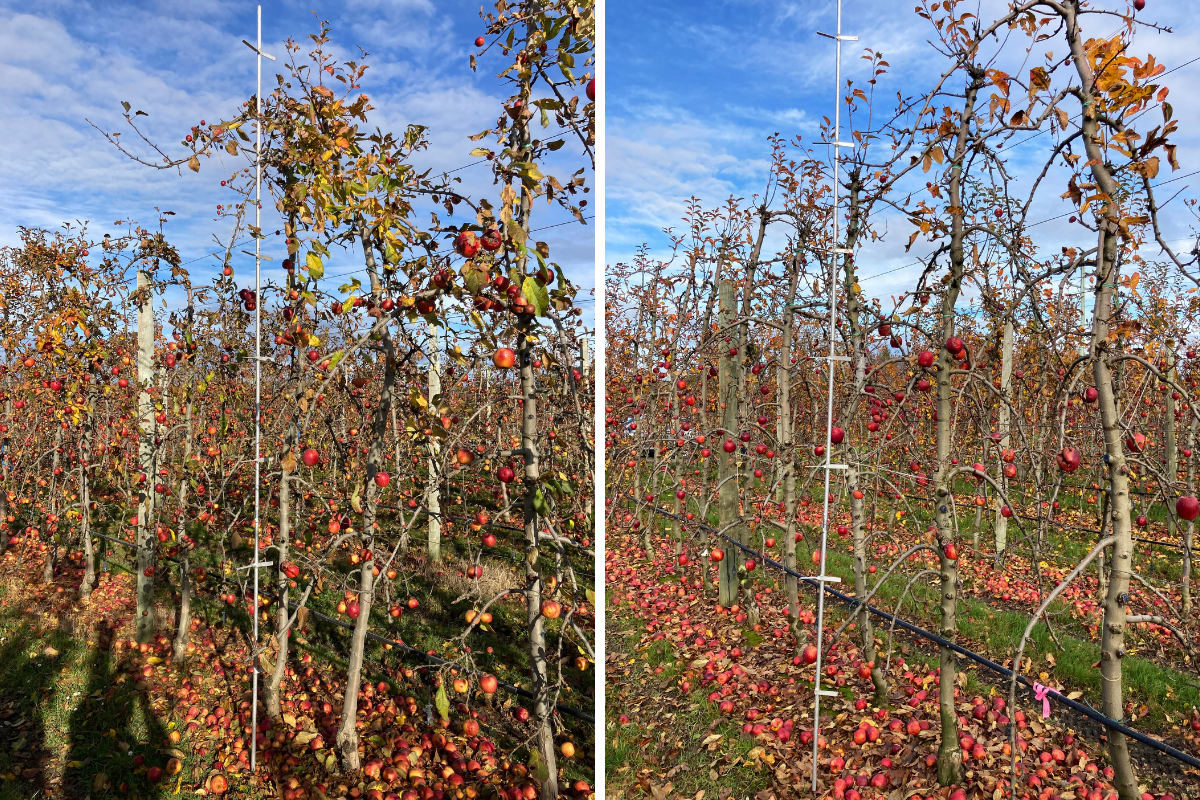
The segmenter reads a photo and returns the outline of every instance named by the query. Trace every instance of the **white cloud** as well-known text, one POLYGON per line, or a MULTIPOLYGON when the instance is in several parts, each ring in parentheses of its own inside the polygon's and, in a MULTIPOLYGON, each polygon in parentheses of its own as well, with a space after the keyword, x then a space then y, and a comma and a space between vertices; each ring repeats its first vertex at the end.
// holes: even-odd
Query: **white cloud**
MULTIPOLYGON (((229 158, 203 160, 200 173, 155 170, 133 163, 110 146, 85 120, 109 130, 120 130, 132 149, 145 153, 120 119, 122 99, 151 114, 137 119, 146 134, 175 156, 183 152, 176 138, 202 119, 212 122, 228 115, 254 91, 255 60, 240 39, 254 40, 254 5, 213 0, 147 2, 47 0, 36 5, 0 0, 0 100, 6 111, 0 123, 0 246, 16 244, 18 225, 56 228, 66 220, 90 219, 97 234, 112 230, 113 220, 131 218, 150 224, 156 206, 176 212, 166 230, 187 261, 212 251, 211 234, 227 235, 226 225, 212 221, 217 204, 233 199, 218 184, 235 166, 229 158)), ((287 54, 282 40, 291 35, 301 47, 297 60, 305 60, 317 19, 331 19, 333 41, 327 48, 341 58, 362 61, 357 45, 370 53, 363 89, 376 107, 368 124, 399 132, 409 123, 427 125, 431 147, 414 158, 420 168, 440 172, 472 163, 470 136, 493 123, 507 88, 488 72, 486 58, 477 75, 468 66, 478 7, 421 0, 360 0, 320 4, 314 17, 309 3, 281 0, 263 9, 264 49, 281 60, 263 63, 263 89, 269 92, 287 54)), ((555 257, 567 266, 569 275, 586 288, 594 285, 592 229, 564 227, 545 232, 555 257)), ((462 192, 493 197, 497 193, 484 166, 459 171, 462 192)), ((562 222, 563 213, 539 211, 538 226, 562 222)), ((195 275, 208 275, 216 261, 194 263, 195 275)), ((277 225, 268 205, 263 216, 269 230, 277 225)))
MULTIPOLYGON (((812 142, 820 119, 833 113, 833 45, 813 31, 834 32, 833 3, 733 1, 700 3, 667 12, 656 6, 644 13, 627 13, 626 3, 610 14, 607 36, 627 62, 610 84, 609 143, 607 262, 629 261, 639 243, 650 242, 656 254, 665 255, 667 243, 659 229, 680 226, 686 200, 695 194, 710 208, 732 195, 746 197, 761 189, 770 152, 767 136, 776 131, 812 142), (668 30, 672 43, 661 56, 654 44, 668 30)), ((929 45, 935 29, 912 12, 912 5, 870 0, 843 0, 843 31, 860 39, 843 47, 842 76, 867 90, 863 47, 881 51, 891 66, 875 88, 879 110, 894 104, 897 90, 908 96, 932 86, 946 63, 929 45)), ((865 245, 859 259, 865 275, 884 274, 864 284, 868 292, 885 296, 910 286, 921 268, 908 266, 925 245, 919 241, 908 254, 903 249, 912 228, 904 221, 881 211, 875 223, 889 234, 881 241, 865 245)), ((1193 59, 1200 31, 1186 4, 1157 4, 1142 16, 1173 27, 1171 36, 1141 30, 1130 52, 1140 55, 1153 51, 1158 62, 1173 68, 1193 59)), ((1200 113, 1195 95, 1186 89, 1200 77, 1200 62, 1167 76, 1175 116, 1182 129, 1173 135, 1182 168, 1175 174, 1164 163, 1159 182, 1197 170, 1197 131, 1185 123, 1200 113)), ((1024 196, 1048 151, 1048 135, 1005 152, 1018 195, 1024 196)), ((1033 222, 1062 214, 1063 173, 1055 168, 1047 178, 1028 220, 1033 222)), ((1064 51, 1061 40, 1041 42, 1028 63, 1021 63, 1025 38, 1013 35, 1000 67, 1022 76, 1048 50, 1064 51)), ((1041 246, 1055 251, 1064 242, 1078 243, 1080 229, 1067 226, 1066 219, 1034 228, 1041 246)), ((1166 224, 1168 239, 1186 236, 1189 216, 1178 212, 1178 199, 1166 224)), ((1119 23, 1111 17, 1093 17, 1085 23, 1098 35, 1111 34, 1119 23)), ((1005 0, 982 0, 978 13, 983 20, 1007 7, 1005 0)), ((1164 192, 1198 182, 1192 178, 1163 187, 1164 192)), ((1142 132, 1161 121, 1147 117, 1138 124, 1142 132)), ((914 175, 913 187, 922 185, 927 177, 914 175)), ((1158 248, 1149 245, 1142 254, 1150 258, 1158 248)))

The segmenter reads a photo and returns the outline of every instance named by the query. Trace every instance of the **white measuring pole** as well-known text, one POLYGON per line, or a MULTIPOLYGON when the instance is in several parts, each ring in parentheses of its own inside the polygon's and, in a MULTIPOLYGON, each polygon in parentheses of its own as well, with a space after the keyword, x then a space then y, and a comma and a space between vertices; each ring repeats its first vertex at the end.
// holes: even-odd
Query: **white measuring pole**
MULTIPOLYGON (((254 414, 255 434, 254 481, 254 550, 251 564, 247 567, 253 571, 253 599, 252 620, 253 628, 251 668, 252 674, 252 716, 251 773, 256 771, 257 740, 258 658, 254 651, 258 648, 259 630, 259 569, 271 565, 259 562, 260 536, 261 468, 261 319, 262 309, 261 286, 261 235, 255 235, 255 349, 254 353, 255 373, 255 395, 254 414)), ((257 69, 255 115, 255 227, 261 232, 261 135, 262 113, 261 76, 262 57, 275 58, 262 52, 261 9, 261 4, 257 8, 257 32, 256 47, 243 40, 256 54, 257 69)))
POLYGON ((830 487, 832 470, 846 467, 831 463, 832 449, 831 437, 836 365, 839 360, 848 362, 849 356, 835 356, 837 305, 837 257, 851 252, 839 245, 840 229, 839 221, 840 147, 853 147, 852 143, 840 142, 840 62, 842 41, 856 41, 857 37, 843 36, 841 25, 841 0, 837 0, 835 35, 819 34, 835 41, 835 107, 833 137, 833 172, 832 189, 833 207, 832 220, 833 224, 831 273, 828 285, 830 318, 829 322, 828 389, 825 448, 823 513, 820 548, 820 571, 816 579, 819 583, 816 640, 817 655, 815 665, 813 738, 812 747, 812 791, 816 793, 818 784, 818 751, 820 723, 820 697, 825 696, 838 696, 836 691, 821 689, 821 674, 823 655, 823 620, 825 587, 827 582, 840 582, 839 578, 826 575, 826 553, 830 511, 830 487))

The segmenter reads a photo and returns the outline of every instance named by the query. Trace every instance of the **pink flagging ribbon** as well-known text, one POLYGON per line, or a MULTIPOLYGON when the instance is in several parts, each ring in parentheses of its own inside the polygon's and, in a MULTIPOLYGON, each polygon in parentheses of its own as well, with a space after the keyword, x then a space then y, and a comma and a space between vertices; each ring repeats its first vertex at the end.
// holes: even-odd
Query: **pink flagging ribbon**
POLYGON ((1050 702, 1048 696, 1050 688, 1039 683, 1035 682, 1033 686, 1034 690, 1035 698, 1042 701, 1042 717, 1047 719, 1050 715, 1050 702))

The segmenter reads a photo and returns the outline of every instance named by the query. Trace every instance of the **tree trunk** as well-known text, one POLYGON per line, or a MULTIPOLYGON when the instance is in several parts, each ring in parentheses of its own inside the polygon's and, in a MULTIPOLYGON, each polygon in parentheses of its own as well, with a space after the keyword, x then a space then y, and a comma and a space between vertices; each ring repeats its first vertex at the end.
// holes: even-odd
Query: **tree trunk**
POLYGON ((524 452, 524 533, 526 548, 525 567, 527 610, 533 702, 533 718, 536 734, 542 800, 553 800, 558 796, 556 757, 554 746, 549 693, 545 619, 541 613, 542 583, 539 568, 539 539, 535 501, 540 485, 540 468, 537 447, 537 387, 532 365, 534 350, 530 340, 533 322, 525 319, 519 326, 519 355, 522 407, 522 427, 521 446, 524 452))
MULTIPOLYGON (((673 512, 675 516, 672 520, 674 549, 676 557, 682 552, 683 538, 680 518, 683 502, 678 495, 678 491, 682 491, 683 469, 683 463, 680 457, 678 447, 667 444, 672 450, 672 465, 675 491, 673 501, 673 512)), ((680 393, 675 386, 671 386, 672 406, 672 418, 671 425, 673 437, 679 437, 683 434, 678 428, 679 423, 680 393)), ((671 359, 674 366, 674 357, 671 359)))
MULTIPOLYGON (((291 494, 289 469, 281 469, 279 495, 279 534, 277 543, 276 584, 279 600, 277 605, 275 638, 277 645, 273 670, 264 688, 267 713, 272 718, 278 718, 281 713, 281 687, 288 661, 290 631, 288 623, 289 617, 288 597, 289 579, 285 571, 286 564, 289 558, 291 503, 291 494)), ((295 445, 291 432, 284 446, 284 459, 290 453, 294 459, 295 445)))
MULTIPOLYGON (((706 435, 710 450, 716 447, 719 443, 712 439, 708 424, 707 408, 708 404, 708 370, 702 367, 700 377, 699 420, 699 431, 706 435)), ((701 477, 698 487, 698 507, 704 512, 699 514, 701 524, 708 525, 707 513, 709 498, 709 483, 711 476, 710 461, 701 460, 701 477)), ((711 595, 714 588, 712 581, 712 561, 702 565, 702 589, 705 596, 711 595)), ((709 553, 718 548, 719 542, 709 533, 710 544, 709 553)))
MULTIPOLYGON (((187 507, 187 498, 188 482, 185 476, 179 481, 177 495, 181 520, 179 540, 180 604, 176 632, 173 644, 173 658, 178 662, 185 658, 190 634, 191 613, 190 604, 191 594, 190 571, 190 550, 183 540, 183 535, 186 531, 188 518, 187 507)), ((193 405, 189 388, 185 395, 185 436, 183 446, 184 465, 188 464, 191 456, 193 431, 193 405)))
MULTIPOLYGON (((427 481, 428 543, 427 554, 430 561, 441 562, 441 526, 440 483, 441 479, 439 439, 430 436, 428 442, 427 481)), ((431 346, 428 356, 429 361, 428 380, 428 398, 431 408, 436 409, 435 399, 441 395, 441 366, 439 328, 433 323, 429 327, 431 346)))
POLYGON ((155 539, 150 528, 154 509, 153 468, 154 409, 149 389, 154 379, 153 359, 155 330, 154 326, 152 285, 149 273, 139 268, 137 275, 138 299, 138 333, 137 376, 140 388, 138 405, 139 421, 139 469, 146 478, 139 491, 139 503, 137 517, 137 585, 136 640, 140 643, 148 643, 153 637, 155 626, 153 602, 154 598, 155 539))
MULTIPOLYGON (((1176 423, 1176 403, 1173 397, 1174 390, 1169 384, 1165 399, 1165 444, 1167 461, 1166 468, 1169 483, 1167 489, 1168 512, 1167 516, 1168 534, 1171 541, 1175 541, 1178 531, 1178 524, 1176 515, 1173 511, 1178 494, 1176 490, 1179 469, 1178 462, 1176 423)), ((1172 384, 1176 381, 1175 359, 1174 354, 1168 350, 1166 355, 1168 381, 1172 384)))
MULTIPOLYGON (((374 595, 373 550, 378 487, 374 479, 380 464, 393 402, 396 377, 394 348, 389 326, 383 327, 384 379, 379 401, 372 418, 372 434, 365 480, 365 499, 362 504, 363 514, 362 545, 366 555, 360 562, 359 614, 352 635, 340 726, 336 738, 344 770, 355 772, 361 768, 361 759, 358 751, 357 712, 358 694, 361 681, 365 647, 374 595)), ((365 226, 360 226, 360 233, 373 295, 377 305, 381 300, 381 287, 365 226)))
POLYGON ((90 527, 90 481, 88 472, 94 445, 96 403, 97 395, 95 387, 98 382, 94 379, 89 382, 87 392, 89 409, 82 433, 79 472, 79 496, 81 519, 81 535, 84 551, 84 573, 79 590, 81 599, 85 600, 90 597, 95 581, 95 569, 93 544, 90 527))
MULTIPOLYGON (((8 521, 9 512, 8 497, 9 464, 11 452, 11 440, 9 434, 13 424, 12 414, 13 410, 13 402, 9 393, 5 400, 5 431, 0 441, 0 480, 4 481, 0 489, 0 522, 4 523, 0 531, 0 556, 4 555, 10 538, 14 533, 8 521)), ((8 314, 6 307, 5 312, 5 322, 7 326, 8 314)))
MULTIPOLYGON (((1185 617, 1189 616, 1192 610, 1192 601, 1190 583, 1192 560, 1191 554, 1195 527, 1193 521, 1188 521, 1185 530, 1183 544, 1183 556, 1181 582, 1182 586, 1182 610, 1185 617)), ((1188 495, 1195 495, 1195 476, 1193 456, 1186 456, 1186 488, 1188 495)), ((1189 412, 1188 437, 1188 450, 1195 450, 1195 418, 1189 412)))
MULTIPOLYGON (((1097 215, 1098 234, 1091 355, 1112 497, 1111 524, 1115 540, 1110 559, 1110 573, 1105 600, 1101 643, 1102 713, 1114 719, 1123 718, 1122 685, 1122 659, 1126 653, 1124 645, 1125 621, 1133 550, 1128 468, 1121 441, 1120 416, 1117 406, 1108 340, 1113 309, 1114 288, 1119 278, 1116 266, 1120 210, 1115 200, 1106 200, 1097 215)), ((1095 112, 1095 82, 1079 25, 1078 0, 1063 3, 1064 30, 1074 65, 1081 80, 1081 137, 1093 177, 1099 189, 1108 198, 1119 197, 1120 187, 1111 172, 1100 144, 1100 133, 1095 112)), ((1109 758, 1115 774, 1113 780, 1121 800, 1137 800, 1140 796, 1124 734, 1110 729, 1107 733, 1109 758)))
MULTIPOLYGON (((940 546, 940 635, 953 643, 957 632, 957 595, 959 579, 956 560, 949 557, 947 550, 953 543, 955 525, 952 513, 951 458, 952 389, 951 374, 956 362, 944 347, 939 349, 937 388, 937 441, 938 469, 935 484, 935 522, 940 546)), ((962 783, 964 774, 962 752, 957 734, 957 712, 954 701, 957 666, 954 651, 945 646, 940 646, 939 704, 941 721, 941 734, 938 755, 938 783, 943 786, 962 783)), ((949 182, 950 206, 963 209, 962 189, 963 171, 976 96, 984 77, 982 71, 970 64, 970 79, 966 88, 963 112, 959 122, 949 182)), ((942 300, 941 328, 944 340, 954 335, 955 324, 954 307, 961 288, 965 266, 963 214, 953 214, 951 225, 950 254, 950 279, 942 300)))
MULTIPOLYGON (((1011 383, 1013 351, 1013 322, 1007 319, 1003 325, 1001 363, 1001 397, 998 414, 999 432, 1001 436, 1000 445, 1003 452, 1011 447, 1010 421, 1011 383)), ((994 527, 995 556, 998 562, 1007 547, 1007 519, 997 508, 994 527)), ((999 473, 997 479, 1007 498, 1009 492, 1007 479, 1003 472, 1005 462, 1001 460, 999 473)))
MULTIPOLYGON (((736 448, 733 453, 726 452, 723 446, 726 441, 736 441, 736 428, 738 420, 738 382, 739 372, 737 361, 729 355, 729 348, 726 342, 717 342, 720 349, 718 411, 723 433, 714 441, 714 450, 718 456, 719 529, 731 538, 739 538, 739 530, 733 525, 740 517, 738 505, 738 482, 735 473, 736 448)), ((730 607, 738 601, 738 564, 740 552, 730 541, 718 541, 716 546, 724 549, 724 557, 720 564, 718 594, 718 602, 723 607, 730 607)), ((719 287, 719 310, 718 325, 724 331, 735 317, 733 283, 724 280, 719 287)))
MULTIPOLYGON (((59 483, 57 473, 61 462, 60 453, 62 442, 62 427, 58 422, 54 422, 54 432, 52 453, 51 476, 49 496, 51 513, 56 513, 58 509, 57 499, 59 483)), ((59 536, 56 531, 51 533, 49 524, 44 533, 47 548, 43 572, 43 581, 49 585, 53 580, 57 557, 57 544, 59 536)))
MULTIPOLYGON (((1101 644, 1102 712, 1113 719, 1123 718, 1122 659, 1126 653, 1124 645, 1125 621, 1133 551, 1128 471, 1121 441, 1120 419, 1117 413, 1110 365, 1106 348, 1111 305, 1110 284, 1115 283, 1116 224, 1102 217, 1101 244, 1102 261, 1097 281, 1097 303, 1093 319, 1094 353, 1093 368, 1103 429, 1105 452, 1108 457, 1109 484, 1112 490, 1111 523, 1116 540, 1111 553, 1107 591, 1105 597, 1101 644)), ((1124 734, 1110 729, 1107 733, 1109 757, 1115 772, 1114 783, 1122 800, 1136 800, 1140 797, 1124 734)))
MULTIPOLYGON (((860 206, 861 184, 858 171, 850 173, 848 202, 849 211, 844 248, 850 252, 843 255, 844 284, 847 298, 846 311, 851 333, 851 359, 856 374, 846 413, 847 419, 853 419, 857 414, 859 398, 866 384, 866 362, 865 337, 861 318, 860 295, 852 289, 856 285, 855 266, 852 254, 860 232, 860 206)), ((868 594, 866 579, 867 574, 866 542, 868 523, 865 517, 863 497, 860 478, 860 452, 853 441, 845 444, 847 467, 844 480, 850 500, 854 579, 856 596, 862 598, 868 594)), ((857 620, 865 662, 874 664, 871 669, 875 703, 881 706, 886 705, 888 686, 881 667, 875 664, 876 655, 873 631, 868 610, 864 606, 859 609, 857 620)))
POLYGON ((782 471, 780 477, 783 496, 785 519, 784 547, 785 583, 788 595, 788 612, 789 628, 795 643, 795 652, 799 655, 803 636, 799 617, 798 582, 793 574, 796 570, 796 449, 793 439, 790 385, 792 376, 791 361, 794 315, 791 305, 795 303, 799 274, 799 254, 794 254, 788 297, 783 316, 783 330, 781 334, 780 367, 777 383, 777 433, 782 471))

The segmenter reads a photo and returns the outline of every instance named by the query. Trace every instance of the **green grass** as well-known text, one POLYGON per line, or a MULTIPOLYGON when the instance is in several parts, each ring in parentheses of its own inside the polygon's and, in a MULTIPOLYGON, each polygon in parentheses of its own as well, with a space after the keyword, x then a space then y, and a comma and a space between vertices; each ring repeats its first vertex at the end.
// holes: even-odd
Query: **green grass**
MULTIPOLYGON (((141 754, 149 764, 163 764, 168 757, 159 753, 175 723, 162 721, 162 715, 126 675, 116 674, 116 660, 110 648, 99 646, 100 636, 96 631, 73 632, 66 626, 43 626, 11 606, 0 615, 0 713, 9 713, 7 721, 26 720, 24 731, 0 725, 0 800, 29 799, 32 786, 50 787, 68 796, 112 797, 123 783, 142 797, 169 796, 175 788, 175 779, 152 790, 132 758, 141 754), (104 773, 110 788, 93 791, 93 781, 98 773, 104 773), (39 772, 26 778, 20 774, 28 768, 39 772), (60 652, 48 655, 48 646, 60 652)), ((184 781, 189 780, 192 760, 185 756, 190 749, 184 746, 184 781)), ((0 587, 0 598, 13 599, 0 587)))
POLYGON ((715 705, 706 700, 706 689, 694 688, 684 699, 684 709, 672 713, 668 720, 642 709, 653 709, 658 685, 668 681, 676 683, 687 666, 675 659, 675 649, 663 640, 638 649, 638 629, 620 629, 622 621, 611 617, 607 638, 609 652, 619 651, 637 663, 628 668, 627 680, 620 684, 626 691, 615 686, 606 693, 605 754, 607 791, 610 797, 622 790, 627 796, 640 791, 637 786, 642 779, 660 787, 670 782, 679 796, 694 797, 703 790, 706 797, 716 798, 723 787, 734 789, 733 797, 750 797, 768 786, 773 778, 769 766, 747 757, 758 742, 741 734, 741 726, 721 715, 715 705), (627 691, 637 691, 642 674, 646 676, 646 695, 637 695, 647 706, 639 705, 627 691), (714 753, 702 744, 709 735, 723 735, 714 753), (617 720, 622 713, 629 713, 631 722, 622 726, 617 720))
MULTIPOLYGON (((1045 624, 1036 624, 1025 647, 1025 657, 1033 659, 1034 669, 1025 676, 1033 679, 1043 670, 1070 691, 1081 691, 1085 700, 1100 708, 1101 674, 1093 665, 1100 659, 1100 646, 1087 638, 1081 622, 1065 613, 1066 603, 1057 600, 1048 608, 1058 645, 1053 641, 1045 624), (1057 664, 1052 667, 1045 657, 1051 653, 1057 664)), ((1167 715, 1200 705, 1200 690, 1189 676, 1137 655, 1123 658, 1123 688, 1126 702, 1147 706, 1146 725, 1152 729, 1165 723, 1167 715)), ((990 606, 981 600, 960 596, 958 604, 958 629, 961 641, 998 663, 1012 660, 1030 616, 990 606)), ((897 616, 935 632, 939 622, 937 585, 932 578, 913 584, 897 616)), ((1061 563, 1072 563, 1087 553, 1093 545, 1066 537, 1054 537, 1047 555, 1061 563)), ((908 579, 899 569, 880 587, 871 604, 892 613, 908 579)), ((843 577, 842 591, 853 590, 852 560, 849 553, 829 548, 827 554, 827 573, 843 577)), ((1179 563, 1168 556, 1156 558, 1156 579, 1178 574, 1179 563)), ((808 565, 815 536, 809 532, 797 550, 797 563, 808 565)), ((837 601, 826 605, 829 624, 838 625, 845 618, 845 606, 837 601)), ((960 505, 960 533, 973 522, 974 508, 960 505)), ((876 636, 886 642, 889 622, 873 616, 876 636)), ((658 522, 660 532, 669 535, 669 523, 658 522)), ((1137 543, 1143 556, 1148 545, 1137 543)), ((911 661, 917 653, 912 651, 905 657, 911 661)))
MULTIPOLYGON (((1025 649, 1025 656, 1033 659, 1034 669, 1025 676, 1033 679, 1043 669, 1069 690, 1079 690, 1097 708, 1100 704, 1101 674, 1093 665, 1100 659, 1100 645, 1071 635, 1063 624, 1055 624, 1056 646, 1045 624, 1039 623, 1032 631, 1025 649), (1057 665, 1050 667, 1045 654, 1052 654, 1057 665)), ((1166 715, 1180 707, 1200 706, 1200 691, 1187 683, 1187 676, 1131 654, 1123 659, 1123 677, 1126 701, 1149 707, 1149 724, 1162 725, 1166 715)), ((974 598, 960 597, 958 605, 958 628, 960 639, 981 645, 982 654, 998 662, 1011 661, 1029 620, 1026 614, 995 608, 974 598)), ((937 590, 927 585, 907 600, 898 616, 934 631, 938 621, 937 590)), ((907 580, 894 574, 881 588, 871 604, 891 612, 907 580)), ((826 553, 829 572, 852 582, 852 566, 849 554, 830 552, 826 553)), ((877 636, 885 636, 888 622, 874 618, 877 636)), ((833 604, 831 616, 838 621, 845 617, 841 604, 833 604)), ((1048 611, 1062 610, 1063 603, 1055 601, 1048 611)))

